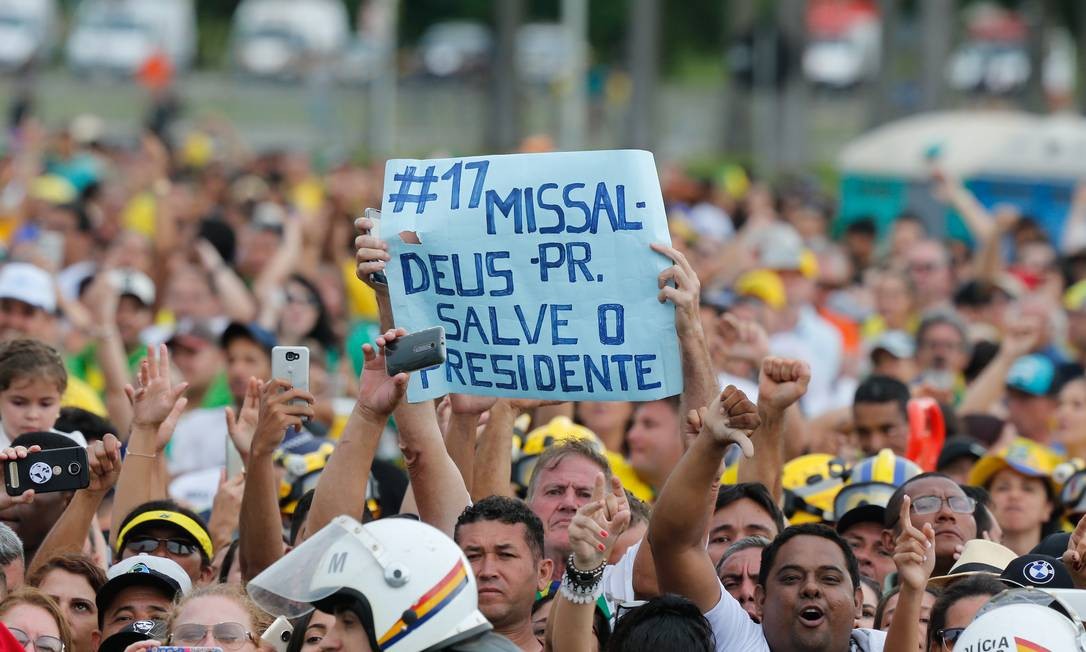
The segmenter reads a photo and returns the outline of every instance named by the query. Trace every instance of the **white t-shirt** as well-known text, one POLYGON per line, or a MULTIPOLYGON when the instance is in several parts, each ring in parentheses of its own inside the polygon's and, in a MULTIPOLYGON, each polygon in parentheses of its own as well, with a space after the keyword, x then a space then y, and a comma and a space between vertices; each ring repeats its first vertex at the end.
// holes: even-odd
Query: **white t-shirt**
POLYGON ((167 453, 167 467, 172 477, 191 472, 224 467, 226 463, 226 442, 229 441, 225 419, 225 407, 197 408, 183 413, 179 419, 167 453))
POLYGON ((624 554, 616 564, 606 566, 601 580, 603 595, 613 606, 625 602, 636 600, 633 584, 634 564, 637 553, 644 539, 629 547, 624 554))
MULTIPOLYGON (((733 597, 720 584, 721 597, 716 606, 704 615, 709 623, 715 638, 715 649, 719 652, 771 652, 761 625, 752 621, 747 613, 733 597)), ((884 632, 866 629, 855 629, 852 633, 849 652, 882 652, 886 637, 884 632)))

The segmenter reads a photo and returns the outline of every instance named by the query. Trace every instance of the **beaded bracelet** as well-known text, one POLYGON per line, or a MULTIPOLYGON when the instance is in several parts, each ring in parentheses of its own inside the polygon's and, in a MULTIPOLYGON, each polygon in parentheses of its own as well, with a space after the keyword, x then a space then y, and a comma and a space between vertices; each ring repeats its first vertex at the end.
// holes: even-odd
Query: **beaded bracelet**
POLYGON ((602 593, 602 579, 606 561, 595 568, 587 571, 583 571, 576 568, 572 553, 566 560, 565 572, 560 587, 560 591, 567 599, 576 604, 587 604, 595 601, 602 593))

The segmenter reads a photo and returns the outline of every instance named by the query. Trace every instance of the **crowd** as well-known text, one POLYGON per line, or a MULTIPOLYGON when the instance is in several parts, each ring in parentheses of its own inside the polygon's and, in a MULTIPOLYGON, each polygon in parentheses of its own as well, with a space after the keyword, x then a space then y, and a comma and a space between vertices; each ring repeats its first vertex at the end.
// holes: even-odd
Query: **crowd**
POLYGON ((803 183, 772 186, 733 168, 721 179, 695 179, 676 165, 659 170, 673 242, 644 251, 672 262, 659 278, 659 301, 673 306, 683 374, 682 394, 650 402, 563 402, 450 395, 437 402, 405 402, 408 374, 387 374, 384 349, 407 332, 396 326, 386 285, 371 282, 390 257, 363 210, 381 204, 382 166, 329 161, 318 170, 301 151, 250 152, 222 122, 115 141, 91 115, 49 131, 28 113, 11 127, 0 170, 0 474, 37 452, 81 446, 88 452, 89 485, 76 491, 0 494, 0 650, 134 652, 166 645, 234 650, 643 650, 900 651, 1086 650, 1075 590, 1086 586, 1086 191, 1077 193, 1063 233, 1050 234, 1012 207, 984 208, 959 179, 933 168, 931 191, 964 219, 970 240, 956 242, 910 213, 881 228, 873 219, 854 220, 833 236, 833 203, 803 183), (309 347, 309 389, 271 376, 271 351, 277 344, 309 347))

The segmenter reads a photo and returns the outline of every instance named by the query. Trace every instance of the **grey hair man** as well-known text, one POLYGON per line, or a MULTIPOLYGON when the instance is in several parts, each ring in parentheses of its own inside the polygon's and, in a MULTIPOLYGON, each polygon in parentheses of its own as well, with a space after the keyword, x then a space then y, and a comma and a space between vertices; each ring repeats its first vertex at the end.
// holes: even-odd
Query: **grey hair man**
POLYGON ((717 574, 727 592, 737 600, 753 621, 760 622, 756 613, 755 588, 757 586, 762 557, 762 551, 771 544, 770 539, 762 536, 749 536, 738 540, 727 548, 716 566, 717 574))
POLYGON ((9 590, 17 589, 23 584, 25 571, 25 563, 23 543, 15 532, 7 525, 0 522, 0 567, 5 583, 3 590, 5 597, 9 590))

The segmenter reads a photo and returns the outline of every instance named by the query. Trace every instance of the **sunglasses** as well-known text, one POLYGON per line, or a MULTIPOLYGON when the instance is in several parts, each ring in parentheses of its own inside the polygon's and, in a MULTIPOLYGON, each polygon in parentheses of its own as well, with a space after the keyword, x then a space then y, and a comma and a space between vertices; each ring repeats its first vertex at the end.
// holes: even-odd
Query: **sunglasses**
MULTIPOLYGON (((33 640, 34 649, 38 652, 63 652, 64 646, 61 640, 56 637, 47 635, 43 635, 33 640)), ((27 645, 31 643, 29 635, 24 631, 15 627, 7 627, 18 643, 25 649, 27 645)))
POLYGON ((199 624, 181 624, 176 626, 171 634, 170 639, 171 644, 193 647, 203 642, 210 630, 213 640, 226 650, 234 650, 239 648, 249 641, 254 640, 252 635, 242 624, 235 622, 225 622, 210 626, 199 624))
POLYGON ((133 552, 147 554, 155 552, 164 544, 168 554, 176 556, 188 556, 194 553, 197 549, 196 544, 183 539, 160 539, 148 536, 140 536, 129 539, 125 545, 126 549, 133 552))
POLYGON ((938 631, 937 633, 938 637, 942 640, 944 648, 948 650, 952 649, 963 632, 965 628, 958 627, 956 628, 946 628, 938 631))

